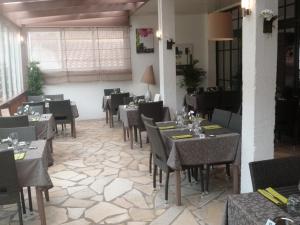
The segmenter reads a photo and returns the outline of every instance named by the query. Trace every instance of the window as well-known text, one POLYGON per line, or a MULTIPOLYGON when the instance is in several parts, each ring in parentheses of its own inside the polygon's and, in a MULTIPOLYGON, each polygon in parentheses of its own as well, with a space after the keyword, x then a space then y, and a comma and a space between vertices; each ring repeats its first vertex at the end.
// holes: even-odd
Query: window
POLYGON ((23 89, 22 67, 21 52, 21 47, 20 34, 19 30, 11 27, 13 26, 8 25, 2 21, 0 21, 0 103, 11 97, 15 96, 20 93, 23 89))
POLYGON ((131 61, 130 52, 129 29, 122 27, 118 28, 81 28, 73 29, 69 28, 52 30, 33 30, 28 32, 28 45, 29 59, 32 61, 39 61, 41 69, 44 74, 46 83, 76 82, 85 81, 110 80, 126 80, 131 79, 131 61))
POLYGON ((242 80, 242 45, 241 47, 242 39, 242 16, 240 7, 236 7, 228 10, 232 15, 232 21, 234 37, 234 41, 225 41, 217 42, 216 46, 217 78, 217 85, 225 90, 241 90, 242 80))

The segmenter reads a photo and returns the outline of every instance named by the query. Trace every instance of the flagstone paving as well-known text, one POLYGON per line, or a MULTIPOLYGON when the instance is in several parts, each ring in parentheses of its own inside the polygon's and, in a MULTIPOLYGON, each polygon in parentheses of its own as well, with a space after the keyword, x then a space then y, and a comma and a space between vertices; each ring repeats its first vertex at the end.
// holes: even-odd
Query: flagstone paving
MULTIPOLYGON (((221 223, 226 196, 231 193, 231 182, 225 175, 223 168, 213 168, 209 194, 200 193, 200 186, 194 180, 191 184, 187 182, 186 174, 182 172, 182 200, 183 206, 179 207, 175 205, 175 197, 174 174, 170 178, 169 203, 164 202, 164 188, 163 184, 154 190, 152 186, 152 177, 148 172, 149 144, 144 144, 142 150, 137 143, 132 151, 129 146, 129 142, 123 142, 122 129, 117 123, 115 128, 109 128, 104 121, 78 121, 77 125, 77 139, 70 138, 70 128, 66 129, 68 133, 60 134, 54 139, 54 165, 48 169, 54 186, 50 191, 50 201, 45 203, 48 225, 82 225, 105 224, 128 225, 180 225, 185 224, 194 225, 217 225, 221 223)), ((15 205, 0 207, 0 225, 18 224, 15 205)), ((40 224, 34 193, 33 192, 34 213, 24 215, 24 225, 35 225, 40 224)))

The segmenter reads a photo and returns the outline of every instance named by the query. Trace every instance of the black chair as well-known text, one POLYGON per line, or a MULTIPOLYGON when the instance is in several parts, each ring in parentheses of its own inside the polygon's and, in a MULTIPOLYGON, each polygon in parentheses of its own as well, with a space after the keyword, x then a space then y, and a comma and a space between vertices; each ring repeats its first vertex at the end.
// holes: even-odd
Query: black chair
MULTIPOLYGON (((29 126, 27 127, 22 127, 4 128, 0 128, 0 139, 4 139, 8 137, 11 133, 16 132, 18 135, 18 141, 21 141, 30 142, 34 140, 37 140, 36 129, 34 126, 29 126)), ((28 196, 29 205, 29 209, 32 213, 33 209, 31 194, 31 188, 27 186, 28 196)), ((21 193, 21 197, 23 208, 24 215, 26 213, 26 209, 23 191, 22 189, 20 192, 21 193)))
POLYGON ((30 102, 40 102, 44 101, 44 96, 43 95, 39 95, 37 96, 28 96, 27 98, 29 103, 30 102))
POLYGON ((216 91, 212 91, 214 92, 205 92, 199 95, 197 95, 197 108, 195 109, 194 110, 202 114, 203 117, 208 116, 208 119, 211 119, 212 113, 215 108, 219 105, 220 97, 220 92, 216 91))
POLYGON ((251 175, 253 190, 261 189, 269 187, 276 188, 280 187, 293 186, 298 185, 300 178, 300 157, 289 157, 285 158, 266 160, 253 162, 249 163, 249 166, 251 175))
POLYGON ((45 101, 41 101, 43 102, 25 102, 23 103, 23 107, 27 105, 31 107, 33 111, 38 112, 41 114, 46 113, 45 101))
POLYGON ((237 133, 241 134, 242 128, 242 116, 240 114, 232 113, 231 116, 228 126, 229 129, 237 133))
POLYGON ((156 102, 144 102, 139 104, 139 122, 135 129, 138 129, 139 133, 140 146, 142 149, 142 145, 141 132, 146 131, 144 124, 141 117, 142 113, 145 116, 153 119, 154 123, 163 121, 163 101, 160 101, 156 102))
POLYGON ((65 100, 61 101, 50 101, 49 104, 49 112, 53 114, 56 124, 61 124, 62 126, 66 124, 70 124, 71 126, 71 133, 72 137, 76 138, 76 132, 75 119, 73 113, 72 114, 71 104, 70 100, 65 100))
POLYGON ((129 93, 121 93, 119 94, 111 94, 111 101, 109 106, 110 122, 110 127, 113 127, 114 125, 113 120, 113 116, 118 114, 119 106, 124 104, 124 98, 125 98, 129 97, 129 93))
POLYGON ((60 101, 64 100, 64 94, 56 94, 54 95, 44 95, 44 97, 46 100, 49 99, 52 101, 60 101))
POLYGON ((219 108, 221 109, 230 111, 236 113, 238 112, 241 104, 241 100, 242 96, 241 92, 237 91, 224 91, 220 92, 220 103, 218 107, 219 108))
POLYGON ((5 128, 20 127, 24 127, 29 126, 29 122, 28 117, 27 115, 24 115, 20 116, 16 116, 4 117, 0 117, 0 128, 5 128))
POLYGON ((230 121, 231 116, 231 112, 219 109, 214 109, 211 120, 211 122, 218 124, 226 128, 227 128, 230 121))
POLYGON ((23 225, 21 206, 19 191, 20 186, 19 188, 17 173, 14 156, 14 152, 10 150, 3 150, 5 151, 0 151, 0 203, 1 205, 5 205, 17 203, 18 212, 19 218, 19 225, 23 225))
POLYGON ((109 96, 114 93, 116 93, 114 94, 120 93, 120 88, 114 88, 112 89, 104 89, 104 96, 109 96))
MULTIPOLYGON (((146 124, 146 123, 150 125, 155 126, 155 122, 154 122, 153 118, 147 117, 142 114, 141 113, 141 118, 144 124, 146 124)), ((149 171, 150 175, 152 172, 152 157, 153 159, 152 154, 153 156, 152 152, 152 149, 150 149, 149 162, 149 171)))

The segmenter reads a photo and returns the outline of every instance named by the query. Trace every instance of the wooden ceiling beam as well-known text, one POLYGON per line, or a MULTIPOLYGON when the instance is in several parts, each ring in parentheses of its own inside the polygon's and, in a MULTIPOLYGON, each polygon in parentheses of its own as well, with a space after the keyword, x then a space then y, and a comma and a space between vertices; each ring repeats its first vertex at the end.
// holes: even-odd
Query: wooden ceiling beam
POLYGON ((124 11, 115 11, 111 12, 107 12, 93 13, 89 13, 73 14, 57 16, 43 17, 39 17, 26 19, 22 19, 16 22, 19 23, 17 24, 28 26, 36 24, 47 23, 52 23, 62 21, 78 20, 83 19, 102 18, 123 17, 127 17, 129 16, 128 12, 124 11))
POLYGON ((96 5, 103 4, 112 4, 110 5, 116 4, 137 3, 142 3, 147 1, 145 0, 93 0, 47 0, 45 1, 41 1, 27 2, 11 4, 0 4, 0 11, 4 13, 9 13, 23 11, 34 11, 43 10, 47 9, 48 10, 64 8, 78 6, 96 5))

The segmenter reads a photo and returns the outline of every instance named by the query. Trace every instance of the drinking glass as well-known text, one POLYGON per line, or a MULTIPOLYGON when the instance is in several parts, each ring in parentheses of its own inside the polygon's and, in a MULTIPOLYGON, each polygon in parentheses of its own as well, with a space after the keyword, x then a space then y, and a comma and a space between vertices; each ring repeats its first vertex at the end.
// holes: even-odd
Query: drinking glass
POLYGON ((13 132, 9 134, 9 137, 11 140, 13 148, 16 149, 16 148, 18 144, 18 133, 14 132, 13 132))

